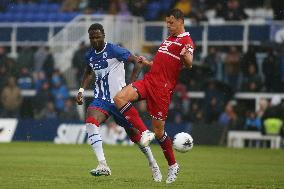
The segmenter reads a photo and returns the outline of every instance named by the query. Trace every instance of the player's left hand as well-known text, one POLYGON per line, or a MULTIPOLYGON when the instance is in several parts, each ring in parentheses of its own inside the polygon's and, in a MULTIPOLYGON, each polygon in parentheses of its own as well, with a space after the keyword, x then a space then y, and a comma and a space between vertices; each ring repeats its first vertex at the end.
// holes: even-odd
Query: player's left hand
POLYGON ((181 51, 180 55, 184 56, 188 54, 188 53, 192 54, 192 52, 193 48, 188 44, 185 45, 185 46, 181 51))
POLYGON ((80 92, 77 94, 76 101, 78 105, 82 105, 83 103, 83 96, 82 92, 80 92))

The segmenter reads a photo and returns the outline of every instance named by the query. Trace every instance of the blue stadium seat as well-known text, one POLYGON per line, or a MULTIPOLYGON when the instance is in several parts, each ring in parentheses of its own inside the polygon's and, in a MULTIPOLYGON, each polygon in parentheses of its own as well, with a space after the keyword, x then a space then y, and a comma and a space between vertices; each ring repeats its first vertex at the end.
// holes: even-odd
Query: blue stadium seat
POLYGON ((45 13, 37 13, 39 14, 34 14, 34 19, 33 17, 34 21, 35 22, 44 22, 48 20, 47 18, 47 14, 45 13))
POLYGON ((17 13, 13 14, 13 20, 11 21, 16 22, 20 22, 24 21, 24 15, 26 14, 20 13, 17 13))
POLYGON ((12 22, 13 20, 13 13, 8 12, 6 13, 5 13, 1 16, 3 16, 3 22, 12 22))
POLYGON ((172 3, 173 5, 173 0, 160 0, 160 4, 161 10, 166 12, 166 11, 170 10, 172 3))
POLYGON ((56 22, 57 20, 57 13, 49 13, 47 16, 47 21, 50 22, 56 22))
POLYGON ((70 21, 70 18, 69 18, 67 13, 58 13, 57 16, 57 21, 62 22, 66 22, 70 21))
POLYGON ((48 12, 48 8, 50 8, 48 6, 50 5, 48 4, 39 4, 38 7, 40 13, 44 13, 48 12))
POLYGON ((4 13, 0 13, 0 22, 5 22, 5 14, 4 13))
POLYGON ((161 7, 160 3, 158 2, 154 2, 147 4, 144 17, 147 20, 153 20, 157 18, 159 14, 161 7))
POLYGON ((24 15, 23 18, 23 22, 35 22, 36 20, 36 15, 38 14, 28 13, 24 15))
POLYGON ((9 6, 9 7, 7 11, 7 12, 14 13, 25 12, 26 5, 24 4, 15 4, 11 6, 9 6))
POLYGON ((34 12, 38 12, 38 5, 33 3, 34 4, 27 4, 24 10, 26 11, 23 13, 27 13, 32 12, 30 13, 34 12))
POLYGON ((47 9, 47 11, 51 13, 58 12, 59 12, 60 8, 60 5, 58 4, 52 3, 54 4, 48 4, 47 9))

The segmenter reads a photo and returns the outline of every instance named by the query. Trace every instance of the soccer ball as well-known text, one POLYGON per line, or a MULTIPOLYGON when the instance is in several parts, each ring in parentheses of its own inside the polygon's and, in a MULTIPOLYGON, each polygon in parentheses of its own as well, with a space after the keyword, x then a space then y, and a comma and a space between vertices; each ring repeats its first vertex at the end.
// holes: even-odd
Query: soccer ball
POLYGON ((180 132, 182 133, 179 133, 174 136, 173 143, 173 147, 176 151, 184 153, 192 149, 193 147, 193 139, 190 134, 184 132, 180 132))

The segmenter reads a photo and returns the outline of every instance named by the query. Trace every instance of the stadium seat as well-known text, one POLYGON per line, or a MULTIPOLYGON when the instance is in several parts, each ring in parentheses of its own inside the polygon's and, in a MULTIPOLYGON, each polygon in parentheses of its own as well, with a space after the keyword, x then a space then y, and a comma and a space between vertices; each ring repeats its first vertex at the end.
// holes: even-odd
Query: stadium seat
POLYGON ((39 4, 38 8, 40 13, 44 13, 48 12, 48 7, 49 9, 48 4, 39 4))
POLYGON ((15 13, 17 14, 13 14, 13 16, 12 21, 15 22, 20 22, 24 21, 24 15, 26 14, 19 13, 15 13))
POLYGON ((47 16, 47 21, 50 22, 56 22, 57 20, 57 13, 49 13, 47 16))
POLYGON ((3 22, 12 22, 13 20, 13 14, 9 12, 7 13, 5 13, 1 16, 3 16, 2 20, 3 18, 3 22))
POLYGON ((33 12, 38 12, 38 5, 33 3, 31 4, 27 4, 25 8, 23 13, 31 13, 29 12, 33 13, 31 12, 35 13, 33 12))
POLYGON ((53 3, 55 4, 48 4, 47 7, 47 12, 51 13, 58 12, 60 8, 60 6, 61 5, 57 4, 53 3))
POLYGON ((161 7, 159 2, 153 2, 149 4, 146 7, 145 15, 144 16, 146 20, 153 20, 157 18, 159 14, 161 7))

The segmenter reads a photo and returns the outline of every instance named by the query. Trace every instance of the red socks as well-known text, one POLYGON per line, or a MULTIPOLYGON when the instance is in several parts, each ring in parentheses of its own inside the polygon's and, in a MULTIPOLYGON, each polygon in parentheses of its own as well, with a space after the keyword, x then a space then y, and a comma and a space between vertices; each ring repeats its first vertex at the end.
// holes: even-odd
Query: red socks
POLYGON ((176 162, 173 151, 172 146, 172 142, 169 136, 167 136, 166 131, 161 139, 156 139, 158 140, 161 147, 163 151, 164 155, 168 162, 169 167, 170 166, 176 163, 176 162))
POLYGON ((138 129, 140 132, 144 132, 144 131, 148 130, 144 123, 140 117, 138 112, 137 111, 132 105, 129 101, 128 103, 121 108, 120 111, 131 124, 134 128, 138 129))

